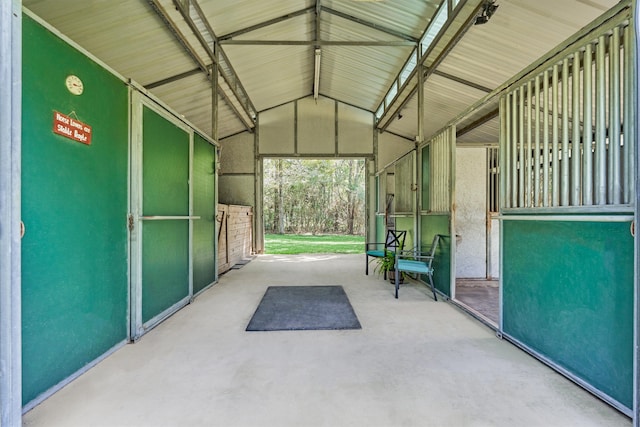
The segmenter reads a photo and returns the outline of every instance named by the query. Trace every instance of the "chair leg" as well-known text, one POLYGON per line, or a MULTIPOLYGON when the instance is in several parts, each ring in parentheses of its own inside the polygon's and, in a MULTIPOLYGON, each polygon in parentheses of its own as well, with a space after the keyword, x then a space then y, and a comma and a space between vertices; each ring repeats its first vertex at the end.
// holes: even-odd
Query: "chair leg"
POLYGON ((398 299, 399 280, 400 273, 399 270, 395 270, 395 298, 398 299))
POLYGON ((365 262, 366 260, 365 267, 365 274, 368 275, 368 266, 369 264, 368 259, 368 255, 365 255, 365 262))
POLYGON ((432 275, 430 274, 428 275, 431 288, 432 292, 433 292, 434 300, 437 301, 437 296, 434 285, 432 277, 432 275))

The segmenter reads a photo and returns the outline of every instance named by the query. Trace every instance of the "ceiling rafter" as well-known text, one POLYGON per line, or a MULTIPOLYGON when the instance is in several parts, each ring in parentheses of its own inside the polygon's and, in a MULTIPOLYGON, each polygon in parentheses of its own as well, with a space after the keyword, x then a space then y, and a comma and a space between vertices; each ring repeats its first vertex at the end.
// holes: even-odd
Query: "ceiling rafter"
POLYGON ((155 88, 168 84, 184 79, 203 72, 200 68, 196 68, 191 70, 159 80, 148 84, 144 85, 145 89, 149 90, 155 88))
POLYGON ((325 6, 321 6, 321 10, 330 14, 359 24, 368 27, 411 42, 416 43, 418 42, 418 39, 414 37, 393 29, 359 18, 353 16, 336 10, 325 6))
POLYGON ((225 54, 207 18, 196 0, 172 0, 177 9, 213 62, 218 65, 219 73, 228 85, 235 99, 240 105, 242 109, 242 113, 238 117, 250 131, 255 127, 256 109, 225 54), (195 20, 191 13, 195 13, 195 20))
MULTIPOLYGON (((440 71, 436 69, 437 70, 433 70, 431 74, 439 76, 444 78, 461 84, 484 92, 489 93, 493 91, 493 89, 476 83, 470 81, 454 75, 440 71)), ((429 74, 427 72, 425 75, 429 74)))
POLYGON ((193 75, 198 71, 204 73, 212 83, 217 85, 219 95, 238 117, 245 127, 250 131, 252 130, 251 125, 247 123, 217 82, 217 76, 212 76, 210 72, 210 66, 207 66, 201 59, 187 39, 167 13, 163 6, 156 0, 148 0, 147 2, 161 20, 177 40, 186 52, 198 66, 197 70, 192 70, 151 83, 145 86, 146 89, 151 89, 183 79, 193 75))
POLYGON ((403 47, 408 46, 415 47, 417 43, 405 40, 399 41, 338 41, 316 40, 226 40, 219 43, 222 45, 267 45, 281 45, 304 46, 308 45, 313 46, 361 46, 384 47, 403 47))
POLYGON ((314 11, 316 9, 315 5, 307 8, 303 9, 275 18, 250 26, 232 32, 218 37, 218 41, 221 42, 231 39, 237 36, 245 34, 279 23, 314 11))
MULTIPOLYGON (((458 28, 452 38, 447 41, 444 47, 438 54, 426 71, 424 81, 432 74, 472 26, 478 14, 482 9, 484 2, 476 2, 475 6, 465 18, 465 20, 458 28)), ((394 108, 385 108, 385 111, 378 123, 378 128, 380 132, 384 131, 393 121, 398 111, 402 110, 414 96, 419 88, 416 83, 408 92, 406 96, 403 100, 399 102, 402 92, 405 92, 406 86, 398 90, 398 94, 393 100, 391 104, 394 108), (380 126, 381 121, 386 116, 386 121, 380 126)), ((461 12, 464 6, 474 3, 470 0, 464 0, 458 6, 457 11, 453 17, 449 17, 443 29, 437 35, 424 55, 419 60, 417 65, 411 74, 406 80, 405 86, 413 79, 420 65, 423 64, 433 51, 434 47, 442 40, 443 34, 447 32, 451 24, 461 12)), ((426 27, 425 32, 430 28, 426 27)))
POLYGON ((415 43, 419 42, 417 38, 393 29, 371 22, 325 6, 322 6, 320 0, 317 0, 315 5, 286 14, 260 23, 237 30, 218 37, 218 41, 222 43, 235 37, 249 33, 263 28, 268 27, 293 18, 315 11, 316 15, 316 40, 320 40, 319 33, 319 16, 321 11, 361 25, 368 27, 398 38, 415 43))

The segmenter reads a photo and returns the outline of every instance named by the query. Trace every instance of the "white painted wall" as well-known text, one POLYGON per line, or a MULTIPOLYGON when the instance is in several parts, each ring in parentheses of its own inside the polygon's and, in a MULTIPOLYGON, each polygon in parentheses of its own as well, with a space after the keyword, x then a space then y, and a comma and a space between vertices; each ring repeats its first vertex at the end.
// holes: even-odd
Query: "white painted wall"
POLYGON ((487 169, 485 148, 474 148, 458 147, 456 151, 456 212, 455 217, 457 246, 456 251, 456 278, 486 278, 486 179, 487 169))

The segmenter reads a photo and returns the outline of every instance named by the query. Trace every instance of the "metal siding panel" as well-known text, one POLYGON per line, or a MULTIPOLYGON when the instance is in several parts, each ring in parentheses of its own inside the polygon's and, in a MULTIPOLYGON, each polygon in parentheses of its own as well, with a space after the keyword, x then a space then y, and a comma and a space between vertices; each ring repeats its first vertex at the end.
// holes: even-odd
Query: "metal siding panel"
POLYGON ((260 113, 259 124, 260 122, 259 147, 260 154, 291 154, 295 153, 294 105, 295 104, 291 103, 286 105, 260 113))
POLYGON ((298 101, 297 131, 298 133, 298 152, 301 154, 332 154, 336 152, 335 139, 335 102, 329 99, 320 97, 317 101, 310 97, 298 101))
POLYGON ((354 107, 338 103, 338 151, 341 153, 373 153, 373 117, 371 113, 354 107))

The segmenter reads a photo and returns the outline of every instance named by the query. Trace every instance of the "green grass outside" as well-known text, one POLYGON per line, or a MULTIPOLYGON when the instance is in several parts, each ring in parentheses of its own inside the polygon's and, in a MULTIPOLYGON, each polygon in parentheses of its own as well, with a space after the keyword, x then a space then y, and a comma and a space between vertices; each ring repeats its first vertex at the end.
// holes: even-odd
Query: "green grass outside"
POLYGON ((270 254, 298 254, 321 253, 331 253, 350 254, 363 253, 365 240, 363 236, 333 235, 297 235, 289 234, 285 235, 271 234, 265 234, 265 253, 270 254))

